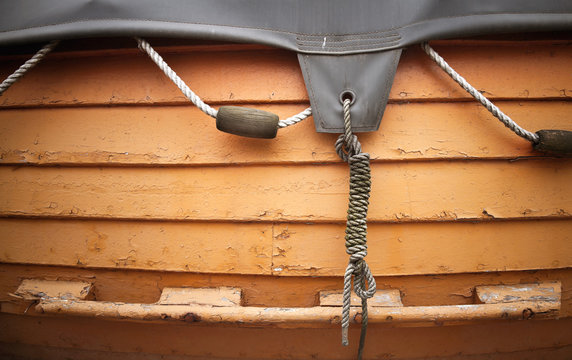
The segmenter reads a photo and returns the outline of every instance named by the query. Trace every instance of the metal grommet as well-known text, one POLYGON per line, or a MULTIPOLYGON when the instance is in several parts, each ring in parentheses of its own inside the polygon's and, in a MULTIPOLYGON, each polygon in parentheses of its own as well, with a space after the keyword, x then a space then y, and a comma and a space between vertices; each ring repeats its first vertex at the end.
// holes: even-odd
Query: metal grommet
POLYGON ((339 96, 340 103, 342 103, 343 104, 346 99, 349 99, 350 101, 350 105, 352 105, 354 104, 356 99, 356 95, 354 91, 349 89, 345 89, 347 90, 342 91, 339 96))

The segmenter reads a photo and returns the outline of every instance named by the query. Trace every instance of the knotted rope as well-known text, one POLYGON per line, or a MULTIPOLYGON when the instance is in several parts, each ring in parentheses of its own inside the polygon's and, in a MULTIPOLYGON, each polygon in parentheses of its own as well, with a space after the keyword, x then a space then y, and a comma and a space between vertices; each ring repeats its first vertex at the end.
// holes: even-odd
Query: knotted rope
POLYGON ((340 135, 335 144, 336 150, 341 159, 349 163, 350 171, 350 182, 349 201, 345 241, 346 251, 350 256, 349 262, 344 275, 344 285, 342 315, 342 342, 343 346, 348 346, 348 331, 350 319, 351 293, 351 287, 352 275, 354 278, 354 291, 362 300, 362 325, 358 358, 361 359, 364 345, 368 321, 367 300, 375 294, 376 288, 376 283, 368 265, 363 258, 367 255, 367 214, 371 187, 370 158, 369 154, 362 152, 361 145, 356 136, 352 132, 350 114, 350 99, 345 99, 343 103, 344 125, 345 130, 344 134, 340 135))

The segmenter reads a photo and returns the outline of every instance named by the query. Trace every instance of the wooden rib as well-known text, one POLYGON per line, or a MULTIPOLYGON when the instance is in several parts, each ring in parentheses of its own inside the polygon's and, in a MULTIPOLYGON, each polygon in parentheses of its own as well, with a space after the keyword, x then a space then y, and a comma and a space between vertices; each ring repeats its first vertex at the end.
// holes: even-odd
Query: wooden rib
MULTIPOLYGON (((86 221, 76 220, 0 219, 0 261, 8 263, 20 263, 85 267, 177 271, 210 273, 267 274, 290 276, 342 276, 348 261, 344 246, 344 226, 340 224, 307 225, 303 224, 252 224, 86 221)), ((368 255, 367 260, 375 276, 501 271, 564 268, 572 266, 572 246, 568 240, 572 230, 572 220, 556 221, 530 221, 471 223, 375 224, 369 226, 368 255)))
MULTIPOLYGON (((30 264, 24 265, 0 263, 0 305, 4 308, 13 298, 7 293, 13 293, 20 284, 23 278, 31 278, 86 281, 95 284, 96 299, 103 301, 119 301, 133 303, 153 303, 158 301, 163 288, 184 286, 195 287, 237 287, 242 289, 244 305, 250 306, 281 307, 309 307, 317 305, 318 293, 325 290, 341 290, 343 286, 343 277, 308 276, 300 277, 288 277, 193 273, 185 272, 123 270, 95 268, 85 269, 74 267, 42 266, 30 264)), ((572 268, 513 272, 508 271, 454 274, 377 277, 378 289, 400 289, 404 306, 462 305, 474 303, 474 289, 476 285, 516 284, 541 282, 558 280, 562 282, 562 302, 561 317, 572 317, 572 292, 566 290, 572 286, 572 268)))
MULTIPOLYGON (((0 164, 146 165, 212 165, 217 164, 339 162, 333 147, 337 134, 316 134, 312 119, 279 131, 278 138, 271 140, 247 139, 216 131, 214 120, 193 107, 120 107, 110 108, 0 110, 0 164)), ((450 103, 446 104, 396 104, 388 106, 380 130, 374 133, 360 134, 364 149, 372 155, 373 161, 400 160, 481 158, 486 159, 511 158, 522 156, 539 156, 528 142, 513 134, 495 119, 481 105, 474 103, 450 103)), ((532 131, 543 129, 572 129, 568 116, 572 111, 572 102, 529 102, 522 104, 511 102, 502 102, 498 105, 519 122, 521 126, 532 131)), ((283 117, 302 111, 305 105, 269 105, 256 107, 274 112, 283 117)))
MULTIPOLYGON (((113 56, 73 59, 47 59, 7 92, 0 102, 2 106, 20 106, 119 104, 181 103, 188 102, 180 92, 144 54, 131 55, 128 62, 123 53, 113 56)), ((203 52, 183 54, 165 54, 165 59, 179 74, 205 101, 217 103, 295 101, 307 101, 307 95, 295 53, 281 50, 260 50, 256 51, 203 52)), ((492 98, 569 98, 571 78, 568 68, 572 58, 572 45, 523 45, 519 47, 500 46, 436 46, 448 62, 479 89, 492 98)), ((451 80, 424 54, 416 47, 411 47, 402 57, 390 95, 391 101, 401 101, 443 99, 469 99, 470 97, 451 80)), ((19 65, 19 61, 2 62, 0 77, 4 78, 19 65)))
POLYGON ((52 264, 88 267, 127 268, 202 272, 215 273, 261 274, 270 274, 272 250, 272 229, 270 224, 222 224, 196 223, 188 224, 166 223, 99 222, 36 221, 32 220, 16 221, 0 219, 0 232, 3 240, 0 246, 3 250, 2 261, 7 262, 52 264))
MULTIPOLYGON (((265 166, 190 168, 165 168, 160 170, 149 168, 80 168, 0 167, 0 192, 4 201, 0 204, 0 216, 42 216, 76 218, 157 219, 193 221, 192 220, 345 222, 347 205, 347 166, 340 164, 317 166, 265 166)), ((446 220, 536 218, 540 217, 567 218, 572 212, 572 200, 570 183, 572 169, 567 160, 529 161, 511 162, 426 162, 374 164, 372 168, 373 182, 369 220, 386 222, 403 221, 442 221, 446 220)))

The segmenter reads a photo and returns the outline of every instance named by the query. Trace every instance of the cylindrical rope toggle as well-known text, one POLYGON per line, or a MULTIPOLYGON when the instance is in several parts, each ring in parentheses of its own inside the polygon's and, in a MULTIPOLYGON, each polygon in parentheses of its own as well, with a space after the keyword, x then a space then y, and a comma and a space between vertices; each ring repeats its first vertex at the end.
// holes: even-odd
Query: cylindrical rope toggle
MULTIPOLYGON (((136 37, 135 39, 138 43, 139 48, 149 56, 150 58, 196 107, 206 114, 217 119, 218 111, 206 103, 196 94, 189 87, 155 50, 148 42, 141 38, 136 37)), ((276 129, 283 128, 296 124, 313 114, 310 107, 299 113, 285 119, 277 121, 276 129)), ((245 108, 246 110, 242 112, 251 116, 253 113, 257 113, 258 110, 245 108)), ((260 134, 256 132, 254 137, 272 138, 276 135, 270 136, 265 130, 263 136, 257 136, 260 134)), ((243 126, 239 124, 238 128, 246 127, 250 128, 254 128, 256 124, 243 126)), ((237 134, 244 136, 249 136, 249 130, 244 134, 237 134)), ((249 120, 249 117, 240 121, 245 122, 249 120)), ((238 113, 235 110, 234 114, 238 113)), ((236 132, 229 132, 235 134, 236 132)))
POLYGON ((350 182, 349 201, 345 239, 346 251, 350 256, 349 262, 345 272, 342 313, 342 345, 348 345, 348 332, 350 317, 351 295, 351 289, 352 275, 354 283, 353 287, 355 292, 362 300, 362 327, 358 357, 361 359, 367 327, 367 299, 375 295, 376 287, 375 280, 364 258, 367 254, 367 214, 371 187, 370 154, 362 152, 361 145, 351 129, 350 108, 350 100, 346 99, 343 103, 344 123, 345 131, 337 140, 335 145, 338 155, 350 165, 350 182))

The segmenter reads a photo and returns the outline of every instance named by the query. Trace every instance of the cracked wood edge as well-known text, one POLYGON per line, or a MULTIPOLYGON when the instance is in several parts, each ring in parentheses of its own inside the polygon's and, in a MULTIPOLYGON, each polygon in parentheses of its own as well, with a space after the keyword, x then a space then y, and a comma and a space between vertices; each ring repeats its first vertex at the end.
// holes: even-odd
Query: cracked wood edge
MULTIPOLYGON (((123 303, 73 300, 43 299, 36 307, 36 311, 49 314, 131 320, 155 321, 168 320, 196 323, 223 323, 247 325, 252 324, 296 324, 321 323, 338 324, 341 320, 341 307, 282 308, 254 307, 221 307, 190 305, 129 304, 123 303)), ((398 322, 406 322, 411 323, 428 322, 490 320, 497 319, 526 320, 534 318, 555 318, 558 314, 560 303, 540 301, 525 301, 516 303, 404 307, 368 307, 369 323, 398 322)), ((361 323, 361 314, 359 308, 351 308, 350 318, 352 323, 361 323)))

